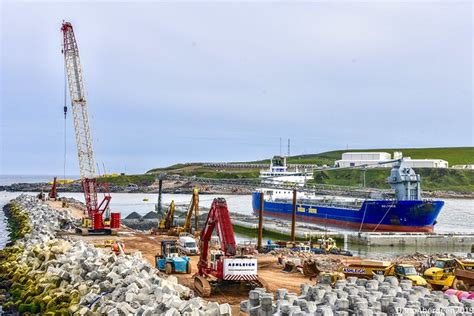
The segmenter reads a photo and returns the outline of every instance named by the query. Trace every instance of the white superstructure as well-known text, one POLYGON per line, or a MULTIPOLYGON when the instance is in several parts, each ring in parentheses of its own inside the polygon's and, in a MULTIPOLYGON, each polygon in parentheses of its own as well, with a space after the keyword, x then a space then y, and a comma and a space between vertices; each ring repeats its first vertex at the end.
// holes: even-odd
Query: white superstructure
POLYGON ((301 171, 297 168, 293 171, 288 171, 286 161, 286 157, 276 156, 271 160, 269 169, 261 170, 260 173, 260 177, 263 183, 278 184, 296 184, 301 186, 305 184, 306 181, 313 178, 313 172, 305 170, 301 171))

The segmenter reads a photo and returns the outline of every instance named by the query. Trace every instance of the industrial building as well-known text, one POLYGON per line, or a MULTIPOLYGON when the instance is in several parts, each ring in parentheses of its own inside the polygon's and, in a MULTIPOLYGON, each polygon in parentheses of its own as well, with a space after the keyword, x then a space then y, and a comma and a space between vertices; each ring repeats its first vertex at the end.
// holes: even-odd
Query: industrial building
MULTIPOLYGON (((334 165, 337 167, 348 167, 367 166, 368 168, 387 167, 392 167, 392 163, 382 164, 385 162, 395 159, 399 159, 403 157, 402 152, 394 152, 393 159, 390 153, 384 152, 348 152, 342 154, 341 160, 337 160, 334 165)), ((448 168, 448 162, 441 159, 411 159, 411 157, 405 157, 405 165, 412 168, 448 168)))

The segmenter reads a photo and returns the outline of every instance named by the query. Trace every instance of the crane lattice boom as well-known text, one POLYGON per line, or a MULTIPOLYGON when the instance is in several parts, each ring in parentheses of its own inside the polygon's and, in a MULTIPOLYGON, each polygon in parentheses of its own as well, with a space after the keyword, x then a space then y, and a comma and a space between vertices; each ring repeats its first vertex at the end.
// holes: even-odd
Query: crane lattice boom
POLYGON ((95 163, 91 136, 88 119, 87 103, 86 102, 82 70, 80 62, 79 53, 72 26, 69 22, 65 22, 62 27, 64 38, 64 47, 63 52, 65 60, 65 65, 67 73, 68 83, 71 100, 74 123, 75 134, 78 151, 78 155, 80 166, 81 178, 95 178, 96 174, 95 169, 95 163))
POLYGON ((90 216, 95 212, 103 210, 107 207, 110 200, 110 195, 106 196, 104 200, 98 206, 96 175, 95 162, 88 116, 82 70, 80 62, 78 46, 75 38, 73 28, 70 22, 63 22, 62 28, 64 44, 63 51, 65 66, 67 76, 72 108, 75 135, 81 178, 85 195, 86 205, 90 216))

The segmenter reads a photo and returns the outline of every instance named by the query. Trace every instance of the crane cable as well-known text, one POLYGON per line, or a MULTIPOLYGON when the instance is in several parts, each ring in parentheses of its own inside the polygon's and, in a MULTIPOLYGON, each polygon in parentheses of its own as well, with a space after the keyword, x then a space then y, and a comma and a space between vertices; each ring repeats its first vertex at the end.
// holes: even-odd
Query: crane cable
POLYGON ((63 164, 63 168, 64 184, 66 181, 66 166, 67 146, 67 118, 66 120, 67 114, 67 75, 66 64, 64 67, 64 108, 63 106, 64 114, 64 143, 63 164))

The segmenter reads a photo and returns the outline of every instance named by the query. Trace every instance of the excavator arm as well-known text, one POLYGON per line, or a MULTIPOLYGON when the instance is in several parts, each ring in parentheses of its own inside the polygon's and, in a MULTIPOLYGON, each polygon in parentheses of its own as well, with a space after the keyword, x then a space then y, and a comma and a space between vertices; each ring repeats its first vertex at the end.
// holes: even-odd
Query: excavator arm
POLYGON ((170 204, 166 215, 165 222, 165 228, 169 229, 173 225, 174 219, 175 207, 174 200, 172 200, 170 204))
POLYGON ((201 230, 200 247, 200 259, 198 265, 199 275, 203 275, 204 273, 203 269, 208 268, 208 256, 209 244, 214 230, 217 225, 217 232, 221 245, 221 249, 225 256, 235 256, 236 252, 236 243, 229 213, 225 199, 221 198, 215 198, 212 204, 202 231, 201 230))
POLYGON ((185 232, 191 233, 191 220, 193 212, 194 211, 196 218, 198 217, 199 201, 198 189, 196 187, 193 191, 193 195, 192 198, 183 227, 182 226, 182 231, 185 232))

